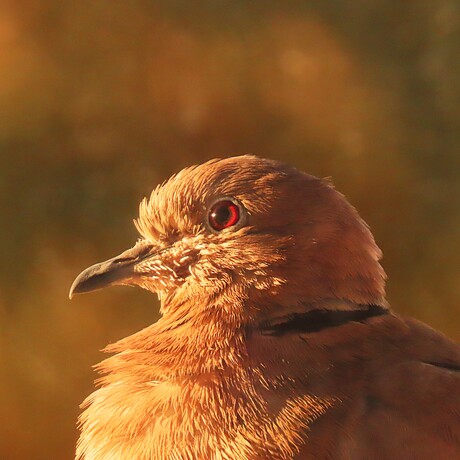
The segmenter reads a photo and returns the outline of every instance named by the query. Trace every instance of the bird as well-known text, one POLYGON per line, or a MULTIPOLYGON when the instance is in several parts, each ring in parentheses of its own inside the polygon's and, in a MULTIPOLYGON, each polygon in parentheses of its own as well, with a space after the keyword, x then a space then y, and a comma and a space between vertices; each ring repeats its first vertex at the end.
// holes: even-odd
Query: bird
POLYGON ((87 268, 74 280, 69 297, 113 285, 134 285, 159 295, 161 319, 138 332, 107 346, 109 356, 96 367, 102 375, 95 390, 82 404, 76 459, 204 460, 379 459, 460 459, 460 345, 418 320, 395 314, 386 299, 386 274, 380 262, 382 255, 367 224, 329 179, 320 179, 276 160, 247 155, 212 160, 183 169, 142 200, 135 224, 140 236, 134 246, 111 259, 87 268))

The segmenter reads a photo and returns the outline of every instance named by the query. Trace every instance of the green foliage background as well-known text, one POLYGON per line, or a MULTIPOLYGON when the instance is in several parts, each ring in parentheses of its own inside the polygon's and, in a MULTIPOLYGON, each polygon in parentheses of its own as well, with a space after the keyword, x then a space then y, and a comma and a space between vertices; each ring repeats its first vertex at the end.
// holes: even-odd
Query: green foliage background
POLYGON ((107 258, 130 246, 137 237, 130 220, 136 216, 138 201, 158 183, 182 167, 217 156, 250 153, 281 159, 318 176, 331 176, 370 225, 385 255, 384 265, 389 275, 388 297, 396 312, 416 316, 459 340, 460 146, 460 2, 456 0, 305 1, 143 0, 43 0, 0 1, 0 457, 7 459, 71 459, 77 434, 75 426, 79 404, 93 387, 91 365, 101 360, 104 345, 136 331, 158 318, 158 309, 155 296, 135 290, 117 288, 68 301, 67 293, 74 276, 88 265, 107 258))

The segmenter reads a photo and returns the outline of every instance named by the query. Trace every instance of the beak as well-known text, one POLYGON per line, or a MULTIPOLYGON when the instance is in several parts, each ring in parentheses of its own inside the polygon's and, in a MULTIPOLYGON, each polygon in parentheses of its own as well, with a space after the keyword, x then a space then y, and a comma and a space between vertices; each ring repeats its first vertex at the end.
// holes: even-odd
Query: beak
POLYGON ((81 272, 74 281, 70 289, 69 295, 69 299, 72 299, 73 295, 98 290, 112 285, 123 284, 131 284, 134 278, 139 277, 139 273, 135 273, 135 266, 148 257, 155 255, 158 251, 150 244, 143 242, 137 244, 132 248, 109 260, 94 265, 81 272))

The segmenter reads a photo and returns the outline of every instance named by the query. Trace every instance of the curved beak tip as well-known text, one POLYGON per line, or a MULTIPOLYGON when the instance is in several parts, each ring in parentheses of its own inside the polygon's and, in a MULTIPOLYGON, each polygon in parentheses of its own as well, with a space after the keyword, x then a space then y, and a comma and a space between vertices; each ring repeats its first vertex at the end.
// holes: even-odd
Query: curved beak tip
POLYGON ((118 256, 101 263, 96 264, 82 271, 76 278, 72 284, 69 293, 69 299, 73 299, 73 295, 98 290, 116 284, 129 284, 133 277, 135 264, 150 254, 148 251, 149 247, 145 245, 137 245, 134 247, 124 252, 118 256))
POLYGON ((69 299, 73 299, 73 295, 98 290, 116 284, 131 284, 135 275, 134 268, 137 263, 152 254, 151 250, 153 246, 145 244, 139 244, 117 256, 104 262, 93 265, 81 272, 73 282, 69 292, 69 299))
POLYGON ((71 301, 75 294, 77 294, 91 290, 92 289, 85 289, 85 285, 87 284, 88 279, 90 279, 89 273, 89 269, 86 269, 76 277, 71 286, 69 293, 69 298, 71 301))
POLYGON ((73 297, 76 292, 75 293, 76 283, 77 279, 72 283, 68 296, 70 301, 73 297))

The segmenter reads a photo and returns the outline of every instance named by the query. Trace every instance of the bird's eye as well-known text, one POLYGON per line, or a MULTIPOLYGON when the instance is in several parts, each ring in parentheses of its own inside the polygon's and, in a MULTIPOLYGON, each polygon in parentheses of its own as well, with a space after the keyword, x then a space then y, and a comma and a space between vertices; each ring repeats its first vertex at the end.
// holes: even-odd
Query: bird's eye
POLYGON ((213 230, 219 231, 236 225, 240 220, 241 216, 240 211, 240 207, 234 202, 228 199, 224 199, 213 204, 209 212, 208 218, 209 224, 213 230))

